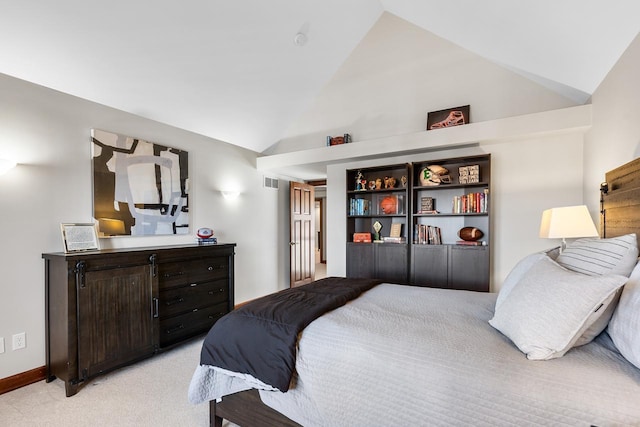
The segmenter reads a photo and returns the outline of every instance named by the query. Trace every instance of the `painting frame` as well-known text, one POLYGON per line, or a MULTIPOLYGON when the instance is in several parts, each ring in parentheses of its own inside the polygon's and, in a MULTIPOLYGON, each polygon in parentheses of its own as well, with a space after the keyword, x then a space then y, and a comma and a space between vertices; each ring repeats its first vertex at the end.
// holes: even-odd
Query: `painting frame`
POLYGON ((466 106, 455 107, 437 111, 429 112, 427 116, 427 120, 426 131, 462 125, 470 123, 470 105, 464 105, 466 106))
POLYGON ((100 237, 189 235, 191 221, 189 209, 190 191, 188 151, 139 138, 97 129, 91 129, 91 137, 93 217, 98 225, 100 237))

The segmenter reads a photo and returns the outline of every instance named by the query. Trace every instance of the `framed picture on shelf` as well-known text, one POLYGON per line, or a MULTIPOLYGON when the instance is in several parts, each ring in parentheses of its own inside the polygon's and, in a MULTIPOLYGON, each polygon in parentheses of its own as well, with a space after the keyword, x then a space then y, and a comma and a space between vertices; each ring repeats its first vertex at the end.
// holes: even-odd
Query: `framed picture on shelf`
POLYGON ((426 131, 431 130, 456 126, 470 123, 470 105, 457 107, 428 113, 426 131))

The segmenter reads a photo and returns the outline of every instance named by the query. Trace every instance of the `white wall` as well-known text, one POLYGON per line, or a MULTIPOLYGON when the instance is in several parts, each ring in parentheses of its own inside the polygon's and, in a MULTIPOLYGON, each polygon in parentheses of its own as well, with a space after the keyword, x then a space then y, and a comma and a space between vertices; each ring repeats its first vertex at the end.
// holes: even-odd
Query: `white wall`
POLYGON ((45 362, 44 273, 42 253, 63 251, 59 227, 61 222, 92 222, 90 128, 97 128, 140 138, 189 151, 191 236, 130 237, 100 240, 104 247, 129 247, 189 243, 194 241, 193 233, 197 227, 207 226, 212 227, 220 241, 237 243, 235 277, 237 303, 281 289, 288 284, 288 257, 279 248, 286 246, 281 236, 288 236, 287 218, 276 214, 288 206, 288 185, 281 181, 281 191, 262 188, 262 174, 255 169, 255 153, 234 146, 47 89, 0 74, 0 158, 9 157, 21 164, 0 178, 0 237, 0 337, 4 337, 6 350, 0 357, 0 379, 42 366, 45 362), (27 348, 11 351, 11 335, 26 331, 27 348), (219 191, 232 186, 242 191, 238 199, 232 201, 224 200, 219 191))
POLYGON ((640 110, 640 35, 638 35, 606 77, 592 96, 593 112, 592 127, 585 137, 585 163, 584 196, 592 214, 596 216, 599 208, 599 195, 598 190, 600 183, 604 181, 606 172, 632 160, 640 156, 640 121, 638 117, 640 110))
POLYGON ((516 73, 475 54, 389 13, 384 13, 317 97, 314 102, 290 127, 280 143, 269 150, 271 154, 326 146, 326 136, 350 133, 355 142, 422 131, 426 128, 427 112, 471 104, 471 121, 477 122, 563 108, 576 105, 574 102, 516 73))
POLYGON ((345 170, 379 165, 421 161, 490 153, 492 157, 491 172, 491 254, 492 262, 491 275, 493 292, 499 290, 504 279, 515 263, 529 253, 557 245, 560 241, 540 239, 538 233, 542 211, 552 207, 582 204, 582 134, 572 134, 534 139, 482 144, 478 147, 436 152, 418 155, 345 163, 328 167, 328 233, 327 267, 329 275, 346 275, 346 185, 345 170))

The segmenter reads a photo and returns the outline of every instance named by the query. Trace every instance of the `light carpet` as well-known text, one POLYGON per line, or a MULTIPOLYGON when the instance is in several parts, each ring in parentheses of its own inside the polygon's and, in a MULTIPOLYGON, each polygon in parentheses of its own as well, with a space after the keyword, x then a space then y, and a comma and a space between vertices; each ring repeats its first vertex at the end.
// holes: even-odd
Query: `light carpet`
MULTIPOLYGON (((191 377, 199 361, 202 339, 196 339, 178 347, 138 363, 95 378, 86 385, 75 395, 69 398, 65 397, 64 383, 59 379, 49 383, 43 381, 0 395, 0 425, 13 427, 32 426, 58 427, 89 426, 176 426, 203 427, 209 425, 209 404, 191 405, 187 399, 187 391, 191 377)), ((225 423, 225 427, 230 427, 234 424, 225 423)))

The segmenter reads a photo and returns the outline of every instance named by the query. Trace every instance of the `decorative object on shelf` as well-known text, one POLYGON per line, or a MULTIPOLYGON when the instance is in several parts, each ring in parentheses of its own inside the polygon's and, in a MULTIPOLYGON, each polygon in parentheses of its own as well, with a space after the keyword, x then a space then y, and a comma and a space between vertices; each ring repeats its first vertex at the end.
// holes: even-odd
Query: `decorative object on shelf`
POLYGON ((62 223, 61 227, 64 249, 64 253, 69 253, 85 251, 100 250, 99 245, 96 228, 95 224, 89 223, 76 223, 68 224, 62 223))
POLYGON ((375 181, 375 188, 376 190, 380 190, 382 187, 382 180, 381 178, 377 178, 375 181))
POLYGON ((374 180, 370 180, 368 183, 368 189, 371 190, 375 190, 376 188, 376 182, 374 180))
POLYGON ((381 213, 386 215, 397 214, 398 212, 398 201, 397 196, 392 195, 384 197, 380 201, 379 206, 382 212, 381 213))
POLYGON ((385 176, 384 179, 384 188, 386 189, 390 189, 395 188, 396 182, 396 178, 391 176, 392 177, 385 176))
POLYGON ((364 178, 364 176, 361 171, 358 171, 356 175, 355 182, 355 190, 357 191, 366 190, 366 181, 364 178))
POLYGON ((140 139, 95 129, 91 129, 93 172, 93 217, 97 219, 111 219, 123 221, 125 229, 123 235, 140 236, 154 235, 189 234, 189 196, 188 151, 169 147, 140 139))
POLYGON ((428 113, 426 130, 430 130, 444 128, 466 124, 470 122, 469 120, 470 106, 466 104, 466 106, 457 107, 448 109, 431 112, 428 113))
POLYGON ((481 230, 475 227, 462 227, 458 232, 458 236, 464 241, 476 241, 482 238, 484 234, 481 230))
POLYGON ((544 238, 562 238, 561 253, 566 247, 566 238, 594 237, 598 236, 598 232, 590 215, 588 209, 585 205, 580 205, 576 206, 571 206, 548 209, 543 212, 540 226, 539 237, 544 238))
POLYGON ((435 210, 435 200, 431 197, 421 197, 421 201, 420 212, 418 213, 427 213, 431 212, 435 210))
POLYGON ((408 180, 406 175, 403 175, 400 180, 402 187, 405 188, 407 184, 408 180))
POLYGON ((381 241, 380 238, 380 232, 383 226, 382 225, 379 221, 375 221, 373 225, 373 228, 375 232, 374 237, 374 242, 378 242, 381 241))
POLYGON ((394 238, 398 238, 401 237, 402 224, 400 223, 392 223, 390 231, 390 237, 394 238))
POLYGON ((341 136, 337 136, 333 137, 329 136, 326 137, 327 146, 342 145, 342 144, 351 143, 352 139, 350 134, 347 133, 341 136))
POLYGON ((473 165, 469 166, 459 167, 459 184, 467 184, 478 183, 480 182, 479 165, 473 165))
POLYGON ((356 243, 371 243, 371 233, 358 232, 353 234, 353 242, 356 243))
POLYGON ((433 186, 440 185, 440 183, 443 183, 443 177, 448 177, 445 179, 446 183, 450 183, 450 177, 447 175, 449 171, 445 168, 441 166, 437 165, 429 165, 421 170, 419 178, 421 186, 433 186))

